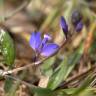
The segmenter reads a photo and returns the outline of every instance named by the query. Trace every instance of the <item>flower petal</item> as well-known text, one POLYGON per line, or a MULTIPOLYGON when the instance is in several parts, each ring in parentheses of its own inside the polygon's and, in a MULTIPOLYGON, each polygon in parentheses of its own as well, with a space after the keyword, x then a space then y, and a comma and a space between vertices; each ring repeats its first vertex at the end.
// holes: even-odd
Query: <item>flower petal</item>
POLYGON ((41 43, 41 36, 40 32, 32 32, 32 34, 30 38, 30 42, 29 40, 30 45, 34 50, 38 50, 39 47, 41 43))
POLYGON ((44 34, 44 38, 48 38, 46 39, 51 40, 52 39, 50 35, 48 34, 44 34))
POLYGON ((49 34, 44 34, 44 37, 42 41, 42 46, 43 46, 49 41, 52 39, 51 36, 47 35, 49 34))
POLYGON ((41 55, 44 56, 48 57, 54 54, 58 51, 59 47, 57 44, 53 43, 48 43, 50 44, 46 44, 42 49, 41 55))
POLYGON ((72 23, 75 27, 81 20, 82 18, 82 14, 78 11, 80 10, 77 10, 73 11, 71 18, 72 23))
POLYGON ((64 17, 62 16, 61 15, 60 24, 62 29, 66 37, 67 37, 68 31, 68 26, 64 17))
POLYGON ((79 32, 81 31, 83 27, 83 23, 80 21, 76 26, 76 31, 79 32))

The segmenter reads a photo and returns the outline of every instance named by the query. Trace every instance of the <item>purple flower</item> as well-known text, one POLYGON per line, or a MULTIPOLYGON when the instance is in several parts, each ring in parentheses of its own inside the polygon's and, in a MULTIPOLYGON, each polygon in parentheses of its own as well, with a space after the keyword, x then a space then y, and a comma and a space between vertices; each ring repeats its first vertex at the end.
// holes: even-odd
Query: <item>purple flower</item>
POLYGON ((39 32, 32 32, 32 34, 29 42, 30 44, 30 45, 36 53, 41 55, 42 56, 48 57, 54 54, 58 51, 59 47, 60 46, 54 43, 50 43, 48 42, 52 39, 51 38, 48 34, 45 34, 43 40, 41 37, 41 33, 39 32))
POLYGON ((83 26, 82 20, 82 16, 78 10, 75 10, 72 14, 72 23, 76 31, 76 32, 80 32, 82 30, 83 26))
POLYGON ((78 32, 80 32, 81 31, 83 27, 83 23, 80 21, 76 26, 75 30, 78 32))
POLYGON ((82 19, 82 17, 79 11, 77 10, 75 10, 72 14, 71 21, 72 19, 72 23, 75 27, 82 19))
POLYGON ((67 39, 68 30, 68 26, 64 17, 62 16, 61 15, 60 24, 62 29, 67 39))

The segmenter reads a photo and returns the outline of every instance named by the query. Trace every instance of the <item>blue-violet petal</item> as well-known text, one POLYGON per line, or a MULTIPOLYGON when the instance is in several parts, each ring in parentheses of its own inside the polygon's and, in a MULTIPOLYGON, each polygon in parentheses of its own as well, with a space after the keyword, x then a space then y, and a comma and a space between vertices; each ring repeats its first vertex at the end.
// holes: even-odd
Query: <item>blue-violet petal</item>
POLYGON ((32 34, 30 38, 30 41, 29 42, 31 47, 36 51, 37 51, 41 43, 41 36, 40 32, 32 32, 32 34))
POLYGON ((82 19, 82 14, 78 11, 80 10, 76 10, 72 12, 72 19, 71 17, 73 25, 76 26, 82 19))
POLYGON ((83 26, 83 24, 81 20, 76 26, 76 31, 79 32, 82 30, 83 26))
POLYGON ((48 40, 49 42, 52 38, 47 34, 44 34, 44 37, 42 41, 42 46, 44 46, 47 42, 48 44, 48 40))
POLYGON ((58 51, 59 47, 57 44, 53 43, 48 43, 50 44, 46 44, 42 49, 41 55, 47 57, 48 57, 54 54, 58 51))
POLYGON ((62 16, 61 15, 60 24, 62 29, 66 37, 67 37, 68 31, 68 26, 64 17, 62 16))

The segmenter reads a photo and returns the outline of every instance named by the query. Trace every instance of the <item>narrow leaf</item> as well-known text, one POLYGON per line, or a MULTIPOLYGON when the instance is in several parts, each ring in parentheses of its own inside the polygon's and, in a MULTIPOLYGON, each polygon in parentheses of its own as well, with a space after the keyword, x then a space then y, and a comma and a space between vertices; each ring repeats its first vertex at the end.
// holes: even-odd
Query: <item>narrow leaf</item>
POLYGON ((66 61, 64 58, 64 60, 58 67, 55 72, 54 74, 53 72, 53 74, 50 78, 48 85, 48 89, 49 88, 53 90, 58 87, 61 82, 65 80, 66 80, 70 73, 73 69, 77 63, 80 59, 83 53, 83 45, 81 44, 79 48, 78 48, 74 54, 70 55, 69 59, 68 57, 66 61))

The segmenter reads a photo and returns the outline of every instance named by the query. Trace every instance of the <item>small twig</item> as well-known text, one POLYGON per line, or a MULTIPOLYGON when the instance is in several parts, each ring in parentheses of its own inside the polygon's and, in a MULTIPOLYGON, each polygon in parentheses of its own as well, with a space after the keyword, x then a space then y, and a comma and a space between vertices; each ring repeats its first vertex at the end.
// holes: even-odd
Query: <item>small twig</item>
POLYGON ((31 0, 24 0, 24 2, 17 8, 15 8, 17 9, 12 12, 8 14, 10 15, 7 15, 4 17, 6 21, 7 20, 10 19, 12 17, 20 11, 24 9, 29 3, 31 0))
POLYGON ((35 67, 36 65, 35 64, 39 65, 40 64, 45 60, 43 60, 38 62, 37 62, 26 65, 25 66, 14 69, 3 72, 2 76, 3 74, 3 76, 7 74, 11 74, 16 72, 21 71, 33 66, 35 67))

